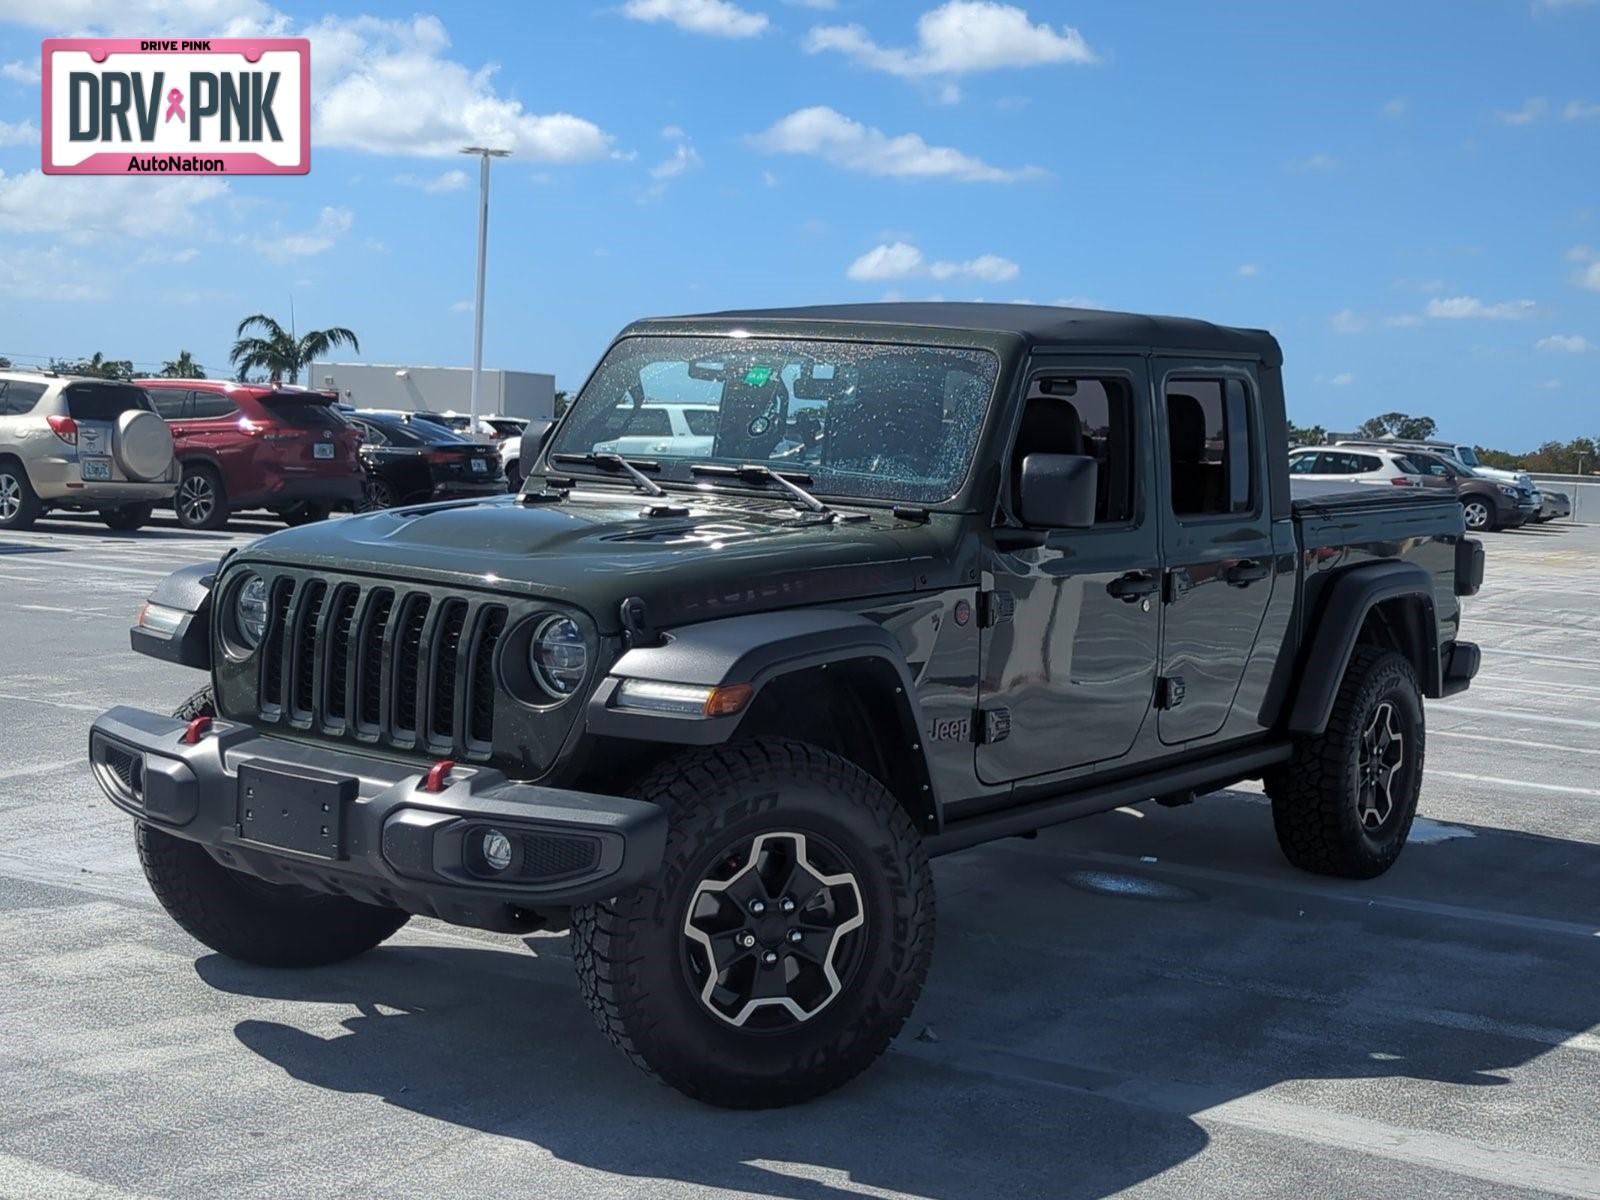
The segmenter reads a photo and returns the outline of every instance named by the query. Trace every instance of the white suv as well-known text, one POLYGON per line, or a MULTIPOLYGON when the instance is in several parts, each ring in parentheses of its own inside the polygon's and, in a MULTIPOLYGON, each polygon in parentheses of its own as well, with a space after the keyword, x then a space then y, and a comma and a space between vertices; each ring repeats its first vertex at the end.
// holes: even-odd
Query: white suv
POLYGON ((715 405, 645 403, 630 413, 623 433, 617 437, 594 445, 594 451, 634 455, 661 453, 679 456, 712 455, 721 412, 715 405))
POLYGON ((1290 479, 1303 480, 1381 484, 1406 487, 1428 486, 1430 482, 1405 453, 1392 450, 1341 445, 1297 448, 1289 454, 1290 479))
POLYGON ((142 389, 119 381, 0 370, 0 530, 26 530, 47 509, 94 510, 113 530, 130 531, 144 525, 156 504, 172 500, 179 482, 171 434, 142 389))

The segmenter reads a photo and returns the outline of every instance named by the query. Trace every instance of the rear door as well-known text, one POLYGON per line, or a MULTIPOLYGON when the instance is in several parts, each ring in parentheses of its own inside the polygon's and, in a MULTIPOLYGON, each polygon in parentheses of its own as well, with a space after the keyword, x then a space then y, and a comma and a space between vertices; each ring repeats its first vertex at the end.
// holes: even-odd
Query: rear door
POLYGON ((1023 415, 1005 473, 1008 494, 985 552, 987 567, 981 610, 980 738, 975 752, 978 775, 988 785, 1028 778, 1127 755, 1149 714, 1157 668, 1159 624, 1159 514, 1144 484, 1155 476, 1149 385, 1144 359, 1120 356, 1049 356, 1033 363, 1023 415), (1021 458, 1032 452, 1092 454, 1100 465, 1095 525, 1085 529, 1027 530, 1015 516, 1014 490, 1021 458))
POLYGON ((260 450, 260 443, 246 434, 239 424, 240 414, 237 405, 223 392, 197 388, 191 391, 182 426, 184 450, 214 461, 220 466, 225 494, 232 498, 258 495, 263 489, 262 475, 256 457, 260 450))
POLYGON ((1157 724, 1161 742, 1170 745, 1207 737, 1220 730, 1229 713, 1262 624, 1275 583, 1266 448, 1256 367, 1251 363, 1157 357, 1152 366, 1158 385, 1164 492, 1160 506, 1166 562, 1163 584, 1164 622, 1157 724))
POLYGON ((151 406, 145 392, 134 385, 114 382, 96 383, 71 383, 64 391, 66 413, 77 426, 77 453, 80 478, 86 482, 126 481, 127 477, 116 462, 115 449, 118 419, 128 410, 148 410, 151 406))

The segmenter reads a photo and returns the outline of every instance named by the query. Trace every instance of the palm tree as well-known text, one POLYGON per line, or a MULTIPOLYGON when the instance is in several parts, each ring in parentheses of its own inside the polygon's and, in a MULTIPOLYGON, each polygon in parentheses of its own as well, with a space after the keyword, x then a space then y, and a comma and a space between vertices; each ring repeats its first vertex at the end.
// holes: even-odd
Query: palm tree
POLYGON ((87 359, 69 360, 51 359, 49 370, 61 373, 115 380, 128 380, 134 377, 133 363, 128 360, 108 360, 100 350, 87 359))
POLYGON ((160 375, 165 378, 194 379, 205 379, 204 367, 196 362, 189 351, 181 350, 177 358, 164 362, 160 375))
POLYGON ((251 369, 265 369, 274 380, 286 378, 290 384, 298 383, 298 375, 316 358, 338 345, 347 344, 359 354, 359 345, 356 335, 349 328, 339 327, 310 331, 297 339, 272 317, 258 313, 243 319, 236 330, 237 339, 230 354, 230 361, 237 367, 241 380, 251 369), (246 336, 247 330, 260 330, 260 336, 246 336))

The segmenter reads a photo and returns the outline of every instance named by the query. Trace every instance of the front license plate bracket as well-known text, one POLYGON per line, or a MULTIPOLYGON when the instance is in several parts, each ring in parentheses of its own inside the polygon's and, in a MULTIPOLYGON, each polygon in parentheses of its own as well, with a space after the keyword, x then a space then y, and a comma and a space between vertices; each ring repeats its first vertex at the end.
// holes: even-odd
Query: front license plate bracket
POLYGON ((344 853, 344 819, 347 806, 356 795, 357 781, 353 778, 244 763, 238 769, 237 820, 238 837, 244 842, 329 859, 340 859, 344 853))

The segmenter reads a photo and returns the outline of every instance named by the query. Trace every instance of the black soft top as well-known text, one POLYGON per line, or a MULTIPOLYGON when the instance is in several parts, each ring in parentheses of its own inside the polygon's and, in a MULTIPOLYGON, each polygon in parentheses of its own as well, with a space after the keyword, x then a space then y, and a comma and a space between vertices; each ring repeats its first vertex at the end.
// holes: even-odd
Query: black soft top
POLYGON ((735 310, 645 321, 638 325, 668 325, 788 322, 816 324, 874 324, 904 328, 936 328, 1016 335, 1031 344, 1190 351, 1250 355, 1269 365, 1281 365, 1282 352, 1275 338, 1267 331, 1219 325, 1196 319, 1039 305, 939 302, 890 302, 735 310))

